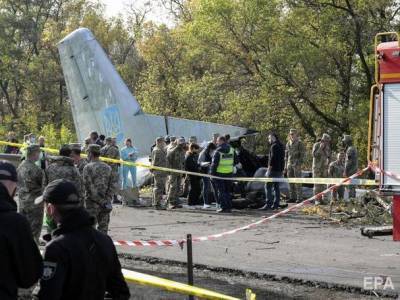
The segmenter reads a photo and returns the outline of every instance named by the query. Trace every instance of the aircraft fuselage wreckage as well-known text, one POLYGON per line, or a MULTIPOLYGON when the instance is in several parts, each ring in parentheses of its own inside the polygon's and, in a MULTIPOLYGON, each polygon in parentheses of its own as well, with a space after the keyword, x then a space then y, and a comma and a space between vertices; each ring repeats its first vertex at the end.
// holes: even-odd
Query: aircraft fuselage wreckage
POLYGON ((140 152, 140 157, 148 157, 151 147, 154 143, 156 137, 168 135, 185 137, 196 136, 199 143, 211 140, 212 133, 229 134, 233 136, 241 136, 255 132, 241 127, 163 116, 151 115, 143 112, 140 105, 128 88, 112 64, 109 58, 90 30, 85 28, 81 28, 72 32, 59 42, 58 47, 61 63, 70 100, 74 122, 78 139, 82 142, 92 130, 106 135, 116 137, 118 145, 122 146, 125 138, 132 138, 135 146, 140 152))

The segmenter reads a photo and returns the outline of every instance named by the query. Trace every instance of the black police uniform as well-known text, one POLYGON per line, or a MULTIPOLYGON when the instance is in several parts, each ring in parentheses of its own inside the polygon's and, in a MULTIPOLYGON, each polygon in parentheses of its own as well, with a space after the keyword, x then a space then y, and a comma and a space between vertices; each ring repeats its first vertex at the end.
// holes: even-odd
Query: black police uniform
POLYGON ((25 217, 17 213, 17 206, 15 202, 9 194, 6 188, 0 183, 0 300, 17 299, 18 287, 23 288, 28 288, 38 281, 42 273, 42 258, 38 248, 34 241, 29 224, 25 217))
POLYGON ((46 247, 44 258, 44 266, 43 275, 39 286, 34 292, 35 297, 42 299, 56 300, 60 299, 79 300, 104 299, 105 292, 109 293, 112 299, 117 300, 130 299, 130 293, 121 271, 121 266, 117 256, 116 250, 110 237, 93 229, 94 219, 82 208, 77 208, 70 211, 61 221, 58 227, 53 233, 53 239, 46 247))

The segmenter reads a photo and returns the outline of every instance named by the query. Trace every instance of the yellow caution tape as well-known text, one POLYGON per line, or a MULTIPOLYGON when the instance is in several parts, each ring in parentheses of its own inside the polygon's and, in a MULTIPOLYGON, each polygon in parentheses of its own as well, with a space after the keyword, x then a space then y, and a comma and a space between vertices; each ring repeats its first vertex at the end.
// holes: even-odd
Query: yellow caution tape
POLYGON ((246 300, 256 300, 256 294, 252 292, 252 290, 251 289, 247 289, 246 292, 246 300))
MULTIPOLYGON (((215 299, 226 300, 239 300, 239 298, 236 298, 215 292, 208 290, 169 280, 150 275, 128 270, 122 269, 123 275, 126 281, 154 287, 161 288, 168 291, 182 294, 195 296, 204 299, 210 299, 217 300, 215 299)), ((254 297, 248 299, 255 299, 255 295, 253 293, 254 297)))
MULTIPOLYGON (((337 184, 346 185, 352 185, 375 186, 379 184, 375 180, 361 179, 349 179, 349 181, 343 183, 344 178, 279 178, 257 177, 222 177, 206 174, 162 167, 154 166, 147 164, 135 162, 120 160, 104 157, 100 157, 100 160, 105 162, 119 164, 123 165, 140 167, 152 170, 162 171, 164 172, 206 177, 212 179, 218 179, 245 182, 257 182, 270 183, 272 182, 304 184, 324 184, 333 185, 337 184)), ((22 144, 0 141, 0 145, 8 145, 19 148, 26 147, 26 145, 22 144)), ((42 150, 46 152, 58 155, 59 150, 43 147, 42 150)), ((81 154, 82 157, 86 158, 87 154, 81 154)))

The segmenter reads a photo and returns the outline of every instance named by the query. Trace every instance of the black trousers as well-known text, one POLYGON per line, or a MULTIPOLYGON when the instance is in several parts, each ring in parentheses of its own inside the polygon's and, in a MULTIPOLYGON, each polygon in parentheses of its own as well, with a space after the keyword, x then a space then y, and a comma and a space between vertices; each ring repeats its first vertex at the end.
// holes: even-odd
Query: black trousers
POLYGON ((200 200, 201 188, 201 177, 197 176, 193 176, 189 175, 190 187, 189 193, 188 196, 188 205, 198 205, 202 204, 200 200))

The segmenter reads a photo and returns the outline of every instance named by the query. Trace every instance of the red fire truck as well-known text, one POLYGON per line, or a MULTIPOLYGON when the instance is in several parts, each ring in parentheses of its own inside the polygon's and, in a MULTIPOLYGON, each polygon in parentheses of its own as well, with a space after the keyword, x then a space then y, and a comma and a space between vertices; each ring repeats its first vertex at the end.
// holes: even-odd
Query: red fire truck
POLYGON ((368 147, 368 161, 379 167, 382 172, 377 173, 377 179, 380 185, 380 191, 393 196, 393 238, 400 241, 400 181, 394 174, 400 174, 400 41, 398 33, 394 32, 378 33, 375 38, 375 80, 376 84, 371 87, 369 126, 368 147), (384 38, 392 41, 395 36, 396 41, 382 42, 378 43, 380 39, 384 38))

